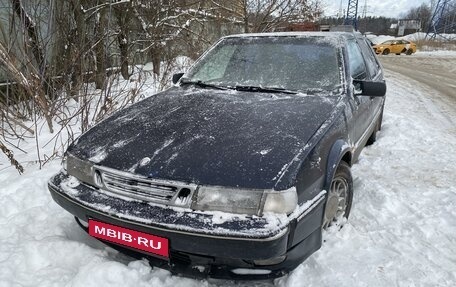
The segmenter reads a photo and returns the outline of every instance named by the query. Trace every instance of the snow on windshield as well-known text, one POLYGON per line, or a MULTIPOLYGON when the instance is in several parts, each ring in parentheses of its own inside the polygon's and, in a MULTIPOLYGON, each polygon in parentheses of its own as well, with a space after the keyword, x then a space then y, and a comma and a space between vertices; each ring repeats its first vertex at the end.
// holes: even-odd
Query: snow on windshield
POLYGON ((337 54, 337 48, 329 43, 321 40, 322 37, 246 37, 244 38, 227 38, 222 41, 195 65, 187 76, 189 81, 199 81, 226 86, 241 86, 272 87, 298 91, 307 91, 316 89, 333 90, 341 83, 337 54))

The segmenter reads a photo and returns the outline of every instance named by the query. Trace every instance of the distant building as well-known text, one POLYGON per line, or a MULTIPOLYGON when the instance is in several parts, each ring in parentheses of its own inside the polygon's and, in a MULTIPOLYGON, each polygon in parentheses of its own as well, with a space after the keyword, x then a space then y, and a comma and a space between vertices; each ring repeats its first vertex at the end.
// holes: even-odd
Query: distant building
POLYGON ((397 23, 391 24, 390 29, 395 32, 396 36, 402 36, 414 33, 421 31, 421 20, 413 19, 399 19, 397 23))
POLYGON ((320 29, 320 25, 314 22, 309 21, 305 21, 303 22, 299 22, 285 23, 280 27, 275 29, 276 32, 283 32, 302 31, 319 31, 320 29))

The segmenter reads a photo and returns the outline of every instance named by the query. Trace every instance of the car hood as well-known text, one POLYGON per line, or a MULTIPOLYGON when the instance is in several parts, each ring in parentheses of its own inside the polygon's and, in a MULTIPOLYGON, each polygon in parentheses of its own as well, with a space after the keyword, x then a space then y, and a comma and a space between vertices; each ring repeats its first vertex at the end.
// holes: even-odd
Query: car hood
POLYGON ((285 172, 290 171, 295 174, 299 166, 300 157, 309 145, 309 141, 322 126, 337 111, 336 107, 341 100, 338 96, 295 95, 188 88, 173 88, 142 101, 116 113, 86 132, 67 150, 73 155, 100 165, 119 170, 138 174, 151 178, 180 181, 199 184, 264 189, 285 189, 294 184, 292 176, 285 182, 282 177, 285 172), (294 161, 293 170, 289 170, 294 161))

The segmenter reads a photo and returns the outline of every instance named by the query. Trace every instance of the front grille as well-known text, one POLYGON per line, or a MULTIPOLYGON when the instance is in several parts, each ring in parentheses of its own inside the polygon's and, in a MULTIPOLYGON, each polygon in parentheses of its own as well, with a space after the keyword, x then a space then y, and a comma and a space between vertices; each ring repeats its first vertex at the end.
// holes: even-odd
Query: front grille
POLYGON ((191 195, 195 189, 195 186, 182 184, 171 184, 171 182, 163 182, 131 174, 102 169, 101 168, 96 171, 101 173, 102 183, 105 189, 113 193, 141 200, 168 204, 179 205, 185 205, 189 202, 188 198, 191 198, 191 195))

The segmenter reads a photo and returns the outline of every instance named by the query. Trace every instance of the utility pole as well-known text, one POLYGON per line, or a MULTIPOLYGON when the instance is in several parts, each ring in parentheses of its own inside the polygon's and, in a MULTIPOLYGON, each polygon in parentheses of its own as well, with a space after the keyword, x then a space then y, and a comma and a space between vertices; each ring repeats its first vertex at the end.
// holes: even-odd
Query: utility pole
POLYGON ((344 25, 352 25, 357 32, 358 28, 358 0, 349 0, 348 2, 347 13, 344 21, 344 25))
POLYGON ((447 32, 451 32, 452 30, 456 28, 456 15, 450 15, 450 13, 455 11, 455 6, 456 4, 454 0, 438 0, 435 6, 435 9, 433 14, 427 32, 425 39, 434 39, 438 36, 445 39, 446 38, 442 34, 447 32))
POLYGON ((365 0, 364 3, 362 14, 362 16, 360 17, 365 18, 367 17, 367 0, 365 0))
POLYGON ((343 0, 340 0, 339 10, 337 16, 338 18, 343 16, 344 12, 343 14, 343 0))

